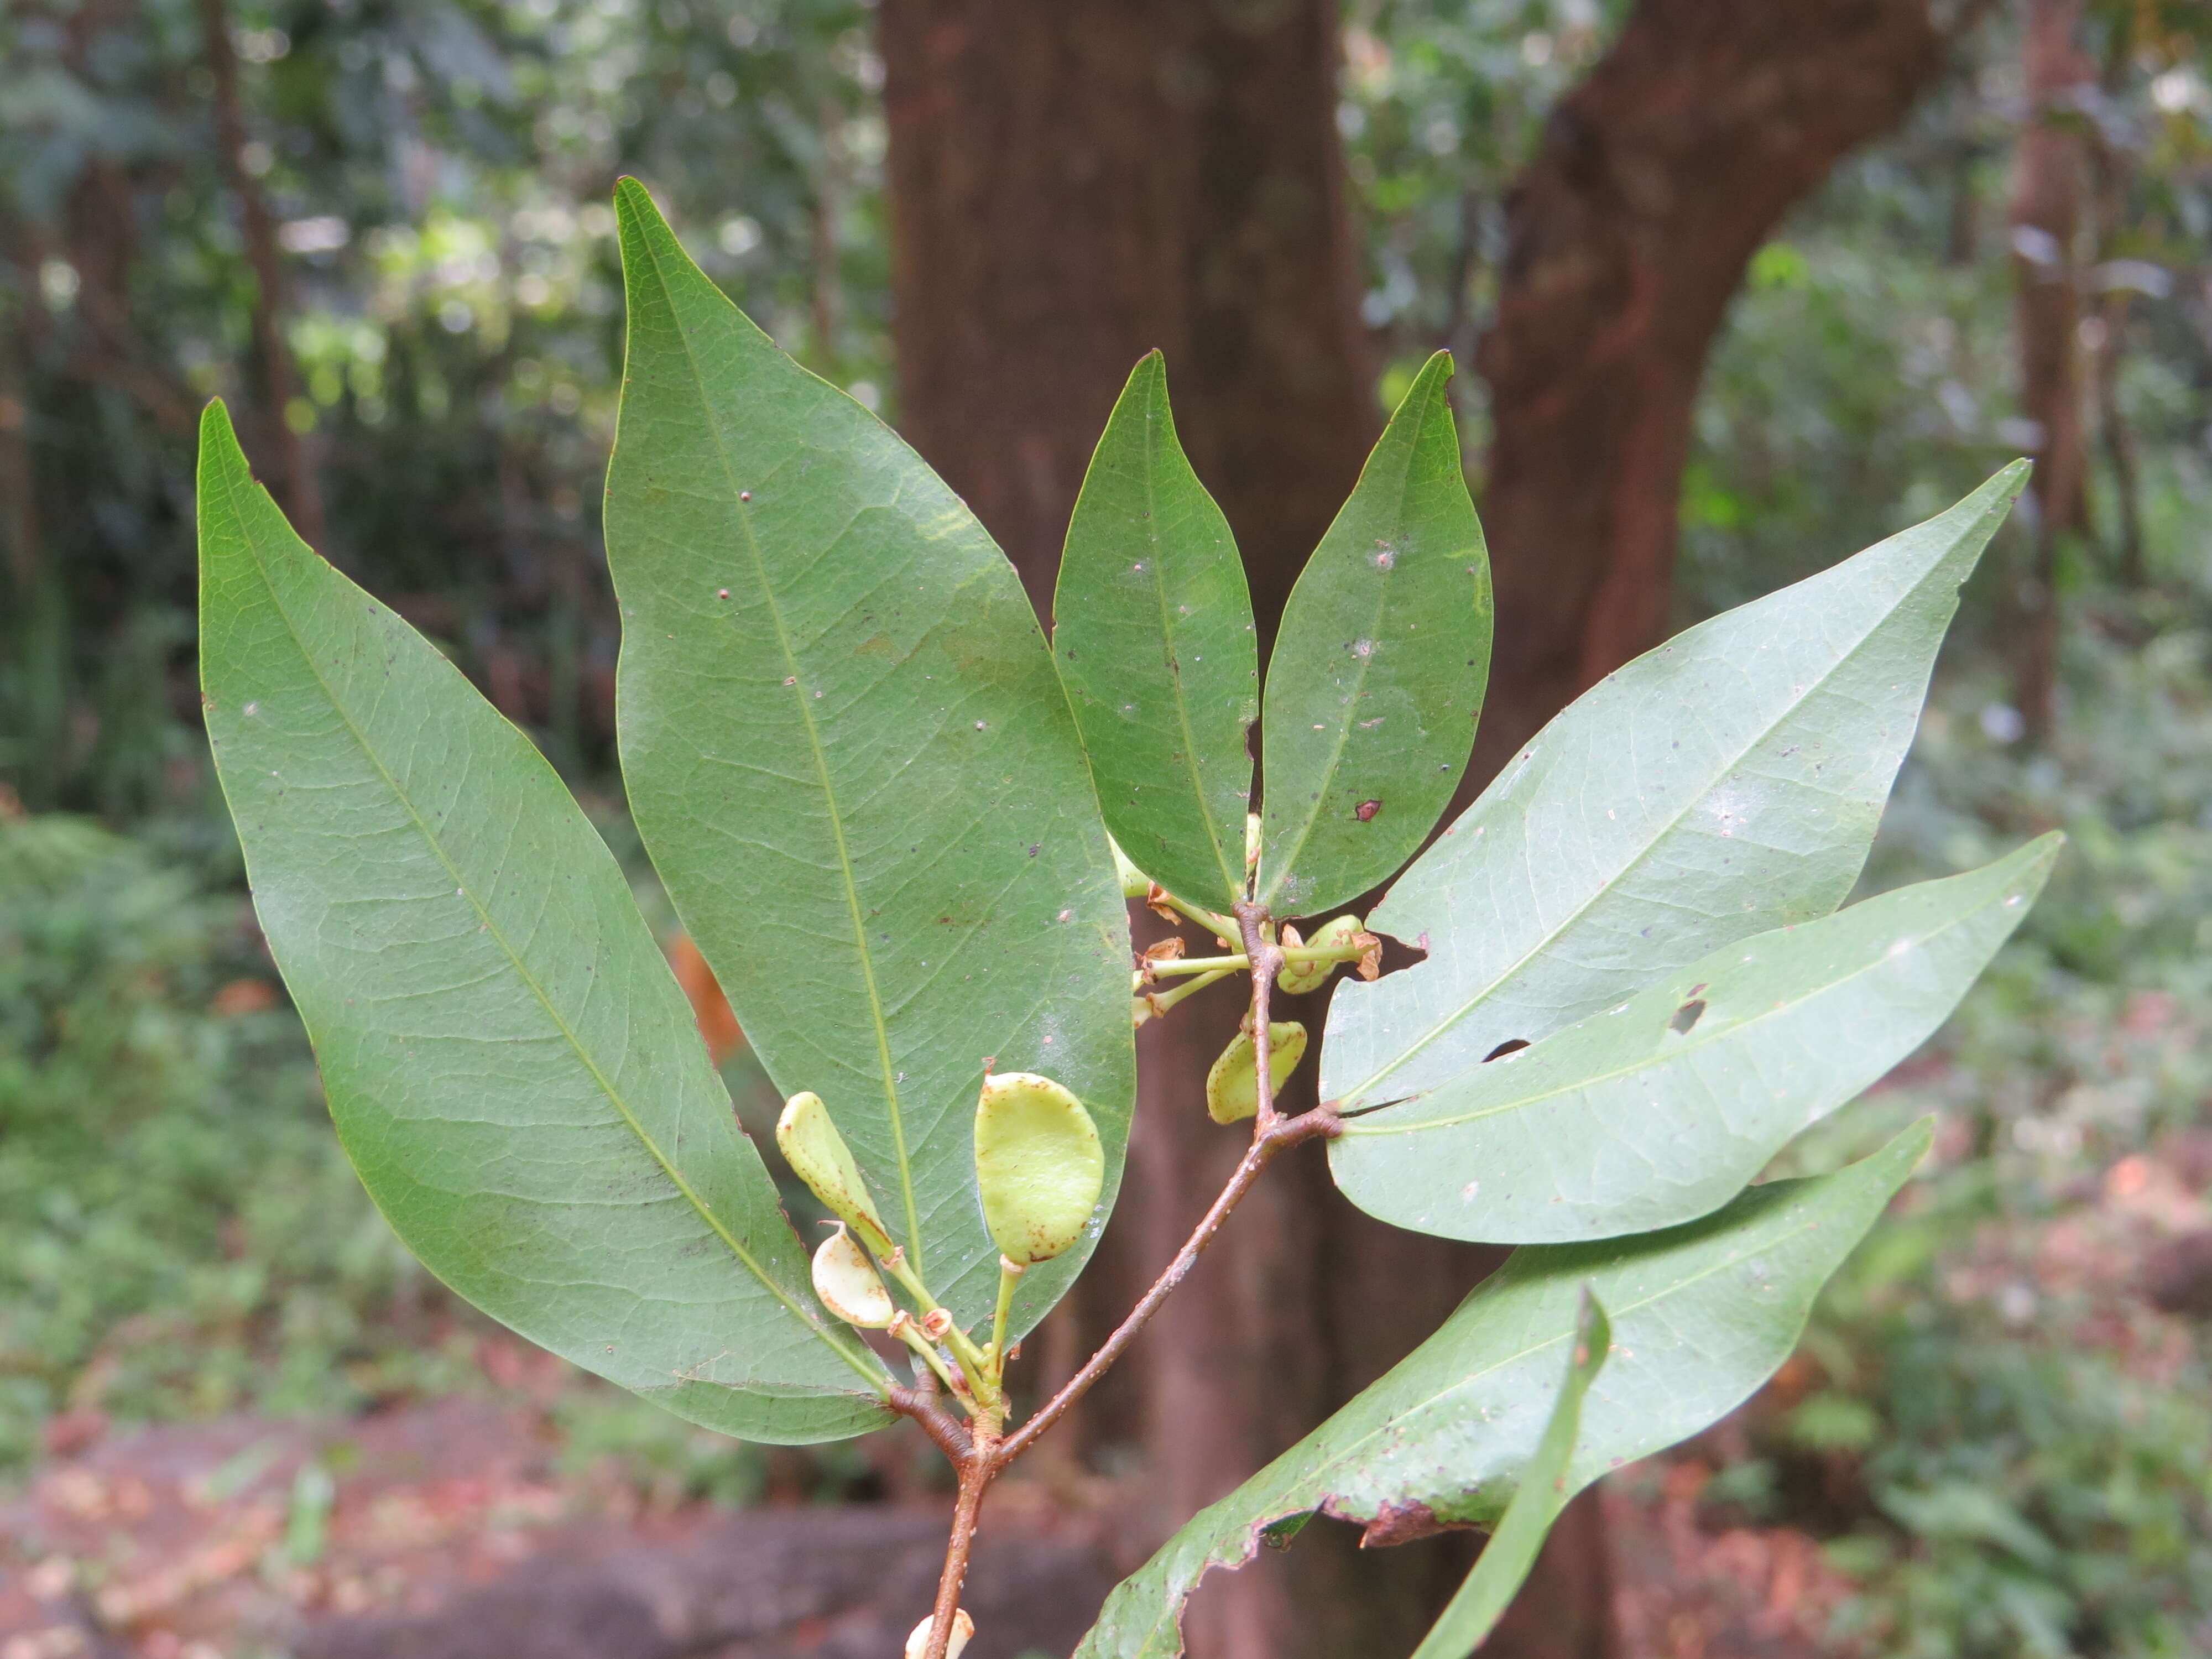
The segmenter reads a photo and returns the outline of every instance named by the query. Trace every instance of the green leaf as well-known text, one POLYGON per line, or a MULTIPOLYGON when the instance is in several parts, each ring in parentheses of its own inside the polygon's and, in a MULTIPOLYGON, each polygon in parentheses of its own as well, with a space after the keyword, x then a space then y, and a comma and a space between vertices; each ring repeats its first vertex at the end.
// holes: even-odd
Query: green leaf
POLYGON ((1874 1084, 1939 1026, 2039 894, 2063 839, 2054 832, 1976 872, 1892 891, 1823 919, 1724 946, 1614 1008, 1405 1101, 1354 1118, 1329 1146, 1332 1175, 1355 1205, 1400 1226, 1450 1237, 1502 1243, 1547 1243, 1614 1237, 1681 1223, 1724 1204, 1789 1139, 1874 1084))
POLYGON ((849 1333, 829 1327, 810 1292, 807 1261, 697 1036, 687 1003, 633 902, 623 874, 546 762, 428 642, 306 547, 250 475, 221 404, 203 420, 199 477, 203 686, 207 731, 243 846, 262 929, 314 1042, 333 1119, 362 1181, 404 1241, 453 1290, 531 1340, 702 1425, 757 1439, 799 1443, 838 1437, 882 1425, 884 1370, 849 1333))
POLYGON ((1389 876, 1421 844, 1447 804, 1468 760, 1486 684, 1492 643, 1492 593, 1486 550, 1468 489, 1448 389, 1453 367, 1449 353, 1437 352, 1416 378, 1291 592, 1268 669, 1264 695, 1263 839, 1257 891, 1279 917, 1315 915, 1352 898, 1389 876))
POLYGON ((1566 1480, 1580 1428, 1582 1409, 1589 1388, 1604 1363, 1611 1340, 1611 1327, 1595 1297, 1585 1293, 1565 1376, 1542 1437, 1497 1528, 1458 1592, 1416 1650, 1413 1659, 1465 1659, 1487 1638, 1527 1577, 1545 1539, 1566 1503, 1566 1480))
MULTIPOLYGON (((635 818, 674 902, 780 1092, 822 1096, 913 1265, 964 1326, 988 1316, 996 1301, 998 1253, 984 1227, 972 1163, 971 1117, 987 1065, 1052 1077, 1086 1103, 1104 1143, 1106 1212, 1121 1167, 1134 1085, 1127 914, 1082 750, 1048 653, 1016 574, 962 502, 872 414, 786 358, 689 260, 641 185, 626 180, 617 194, 630 329, 623 396, 605 508, 608 556, 625 623, 619 673, 620 743, 635 818)), ((1096 1234, 1023 1279, 1014 1328, 1032 1325, 1072 1279, 1096 1234)))
POLYGON ((1322 1097, 1354 1106, 1422 1091, 1478 1063, 1503 1042, 1538 1041, 1732 940, 1833 911, 1856 882, 1899 764, 1910 744, 1937 647, 1956 606, 1958 588, 2027 479, 2025 463, 2008 468, 1955 507, 1802 582, 1692 629, 1606 678, 1553 720, 1398 882, 1368 925, 1425 949, 1427 960, 1373 983, 1342 985, 1332 1000, 1322 1062, 1322 1097))
POLYGON ((1152 351, 1133 370, 1094 453, 1072 519, 1055 587, 1054 651, 1087 751, 1107 826, 1136 864, 1169 890, 1200 903, 1224 907, 1245 895, 1244 845, 1253 767, 1246 735, 1258 712, 1256 646, 1247 583, 1228 523, 1188 463, 1174 430, 1162 355, 1152 351))
POLYGON ((1179 1610, 1206 1571, 1250 1560, 1266 1533, 1281 1540, 1293 1518, 1319 1512, 1366 1524, 1372 1541, 1395 1541, 1440 1524, 1496 1525, 1539 1448, 1587 1289, 1610 1313, 1613 1337, 1605 1370, 1585 1401, 1581 1434, 1561 1496, 1570 1496, 1613 1468, 1663 1449, 1719 1420, 1769 1377, 1792 1351, 1817 1291, 1877 1218, 1930 1143, 1924 1121, 1870 1158, 1833 1176, 1756 1187, 1717 1214, 1668 1232, 1601 1243, 1522 1249, 1478 1288, 1437 1333, 1373 1387, 1229 1496, 1201 1512, 1111 1595, 1076 1659, 1168 1659, 1180 1652, 1179 1610))

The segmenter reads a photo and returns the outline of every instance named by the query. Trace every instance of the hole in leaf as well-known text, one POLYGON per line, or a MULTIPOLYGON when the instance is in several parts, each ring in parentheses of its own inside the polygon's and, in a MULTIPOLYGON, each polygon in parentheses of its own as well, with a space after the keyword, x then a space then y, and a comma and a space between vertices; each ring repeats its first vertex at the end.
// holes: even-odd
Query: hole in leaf
POLYGON ((1531 1046, 1527 1039, 1510 1039, 1499 1044, 1486 1055, 1483 1063, 1486 1063, 1531 1046))
POLYGON ((1677 1034, 1687 1034, 1702 1016, 1708 1006, 1704 999, 1693 997, 1678 1008, 1669 1020, 1669 1029, 1677 1034))

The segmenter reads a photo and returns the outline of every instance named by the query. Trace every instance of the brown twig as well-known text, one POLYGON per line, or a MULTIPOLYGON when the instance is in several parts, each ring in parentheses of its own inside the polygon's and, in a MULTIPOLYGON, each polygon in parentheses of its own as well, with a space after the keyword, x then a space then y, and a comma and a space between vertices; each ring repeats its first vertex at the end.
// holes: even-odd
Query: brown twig
POLYGON ((954 1464, 959 1480, 958 1496, 924 1659, 943 1659, 972 1549, 982 1498, 992 1480, 1059 1421, 1127 1349, 1170 1294, 1177 1289, 1269 1162, 1282 1151, 1311 1139, 1332 1137, 1341 1132, 1341 1119, 1328 1104, 1288 1117, 1276 1107, 1271 1080, 1267 1017, 1273 980, 1284 960, 1280 948, 1266 938, 1267 912, 1256 904, 1239 903, 1237 915, 1250 964, 1258 1109, 1251 1144, 1226 1183, 1178 1253, 1085 1365, 1015 1433, 1000 1438, 997 1420, 986 1417, 965 1431, 938 1403, 935 1390, 894 1389, 887 1397, 893 1409, 915 1419, 954 1464))
POLYGON ((994 1449, 994 1462, 1000 1468, 1018 1456, 1078 1401, 1123 1352, 1165 1300, 1185 1279, 1198 1259, 1268 1163, 1279 1152, 1302 1141, 1338 1133, 1340 1121, 1325 1107, 1288 1120, 1278 1115, 1275 1127, 1266 1134, 1255 1131, 1254 1141, 1218 1196, 1173 1260, 1116 1328, 1054 1397, 994 1449))
POLYGON ((913 1418, 956 1468, 970 1459, 974 1448, 969 1431, 939 1403, 939 1397, 932 1380, 933 1387, 911 1389, 892 1388, 885 1397, 894 1411, 913 1418))
POLYGON ((933 1613, 932 1629, 923 1659, 945 1659, 971 1553, 983 1495, 996 1471, 993 1440, 985 1421, 978 1421, 975 1450, 959 1467, 959 1487, 952 1525, 933 1613))

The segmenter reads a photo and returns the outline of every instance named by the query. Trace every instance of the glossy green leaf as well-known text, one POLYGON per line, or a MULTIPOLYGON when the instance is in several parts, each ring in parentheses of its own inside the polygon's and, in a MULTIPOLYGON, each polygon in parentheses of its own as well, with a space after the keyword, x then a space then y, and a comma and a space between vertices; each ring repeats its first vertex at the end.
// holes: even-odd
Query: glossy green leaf
POLYGON ((689 1006, 633 902, 623 874, 544 758, 428 643, 302 544, 249 473, 220 404, 203 422, 199 478, 203 684, 208 733, 243 846, 262 929, 314 1042, 331 1110, 354 1166, 400 1237, 447 1285, 526 1337, 701 1424, 756 1439, 799 1442, 838 1437, 888 1421, 877 1394, 888 1375, 849 1331, 829 1324, 809 1289, 808 1261, 698 1039, 689 1006))
POLYGON ((1279 917, 1315 915, 1348 900, 1387 878, 1413 853, 1435 824, 1467 766, 1487 676, 1493 604, 1487 552, 1467 486, 1449 392, 1451 357, 1438 351, 1419 373, 1368 460, 1357 485, 1303 571, 1288 602, 1264 687, 1263 836, 1257 889, 1279 917))
POLYGON ((2018 463, 1950 510, 1796 586, 1699 625, 1610 676, 1554 720, 1398 882, 1368 925, 1426 949, 1427 960, 1370 984, 1344 984, 1333 999, 1322 1060, 1322 1097, 1356 1105, 1423 1091, 1478 1062, 1503 1042, 1538 1041, 1732 940, 1833 911, 1856 882, 1896 771, 1911 743, 1931 667, 1964 580, 2027 478, 2018 463))
POLYGON ((1319 1512, 1363 1523, 1377 1543, 1414 1535, 1437 1523, 1497 1524, 1539 1447, 1573 1340, 1585 1286, 1609 1312, 1613 1338, 1605 1369, 1589 1389, 1564 1495, 1571 1495, 1610 1469, 1673 1444, 1716 1422, 1756 1389, 1791 1352, 1817 1291, 1869 1229, 1927 1148, 1931 1133, 1924 1121, 1862 1163, 1829 1176, 1756 1187, 1711 1217, 1666 1232, 1611 1243, 1522 1249, 1477 1289, 1437 1332, 1379 1382, 1225 1498, 1204 1510, 1110 1595, 1076 1659, 1170 1659, 1182 1651, 1178 1622, 1182 1604, 1206 1571, 1250 1560, 1266 1534, 1279 1539, 1296 1519, 1319 1512))
POLYGON ((1244 830, 1254 771, 1246 735, 1258 712, 1258 669, 1252 612, 1243 570, 1227 521, 1188 464, 1175 434, 1162 356, 1153 351, 1136 365, 1099 441, 1073 515, 1055 587, 1054 651, 1088 754, 1107 826, 1139 868, 1174 892, 1206 905, 1226 907, 1245 892, 1244 830))
POLYGON ((1674 1224, 1719 1207, 1796 1134, 1877 1081, 1938 1028, 2039 894, 2063 839, 2053 833, 1978 871, 1894 890, 1820 920, 1726 945, 1613 1008, 1407 1100, 1353 1118, 1330 1146, 1331 1173, 1354 1204, 1400 1226, 1455 1238, 1519 1243, 1610 1237, 1674 1224))
POLYGON ((1567 1502, 1567 1480, 1580 1428, 1583 1407, 1590 1385, 1605 1362, 1611 1340, 1611 1326, 1595 1297, 1585 1294, 1565 1376, 1543 1434, 1498 1526, 1464 1583, 1414 1652, 1413 1659, 1467 1659, 1492 1632, 1526 1578, 1549 1531, 1567 1502))
MULTIPOLYGON (((626 180, 617 196, 629 326, 623 397, 605 509, 608 555, 625 626, 618 680, 619 735, 632 811, 671 896, 780 1092, 821 1095, 872 1188, 884 1220, 940 1300, 970 1326, 994 1307, 998 1256, 979 1210, 970 1119, 987 1064, 1058 1078, 1087 1104, 1104 1143, 1108 1206, 1121 1166, 1134 1084, 1126 911, 1085 760, 1050 657, 1016 574, 966 508, 898 438, 860 404, 791 362, 692 264, 641 186, 626 180)), ((1079 1269, 1089 1243, 1023 1278, 1014 1328, 1032 1325, 1079 1269)))

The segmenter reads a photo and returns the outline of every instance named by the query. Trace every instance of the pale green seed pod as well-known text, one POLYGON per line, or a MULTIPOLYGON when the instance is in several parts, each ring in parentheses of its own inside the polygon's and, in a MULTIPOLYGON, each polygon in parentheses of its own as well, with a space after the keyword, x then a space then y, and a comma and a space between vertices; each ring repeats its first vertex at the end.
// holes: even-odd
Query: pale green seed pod
POLYGON ((1060 1084, 1036 1074, 1011 1073, 985 1078, 975 1122, 975 1153, 979 1189, 987 1224, 1003 1256, 1021 1267, 1055 1258, 1078 1242, 1092 1217, 1103 1184, 1105 1158, 1096 1128, 1080 1101, 1060 1084))
MULTIPOLYGON (((1302 994, 1319 988, 1339 964, 1329 961, 1286 963, 1278 974, 1277 986, 1287 994, 1302 994)), ((1324 924, 1310 942, 1314 947, 1338 949, 1346 946, 1362 931, 1360 918, 1345 914, 1324 924)), ((1286 926, 1282 929, 1283 943, 1292 945, 1302 944, 1294 929, 1286 926)))
MULTIPOLYGON (((956 1609, 952 1622, 952 1628, 945 1650, 945 1659, 958 1659, 974 1634, 974 1622, 965 1609, 956 1609)), ((934 1613, 925 1617, 908 1636, 904 1649, 904 1659, 924 1659, 933 1625, 934 1613)))
POLYGON ((1143 898, 1148 895, 1152 884, 1151 879, 1135 866, 1118 843, 1109 835, 1109 842, 1124 898, 1143 898))
POLYGON ((890 1324, 898 1311, 866 1249, 842 1224, 818 1248, 812 1257, 811 1279, 818 1299, 838 1318, 861 1328, 883 1329, 890 1324))
MULTIPOLYGON (((1209 1115, 1216 1123, 1230 1124, 1255 1116, 1258 1104, 1255 1043, 1250 1032, 1240 1030, 1209 1070, 1205 1091, 1209 1115)), ((1269 1024, 1271 1084, 1277 1093, 1302 1059, 1309 1041, 1306 1029, 1298 1022, 1280 1022, 1269 1024)))
POLYGON ((776 1142, 793 1170, 824 1205, 854 1232, 864 1244, 878 1257, 889 1257, 895 1247, 878 1214, 856 1163, 819 1097, 809 1091, 791 1097, 776 1125, 776 1142))

